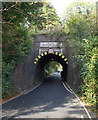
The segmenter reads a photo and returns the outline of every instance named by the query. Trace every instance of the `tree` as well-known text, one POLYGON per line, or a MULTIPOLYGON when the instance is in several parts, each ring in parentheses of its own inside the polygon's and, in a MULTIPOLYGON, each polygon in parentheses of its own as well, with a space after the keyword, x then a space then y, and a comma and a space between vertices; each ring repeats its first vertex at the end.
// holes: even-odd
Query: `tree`
POLYGON ((80 41, 85 38, 87 38, 87 36, 94 34, 95 31, 94 31, 96 23, 95 18, 95 12, 94 14, 95 9, 95 5, 87 2, 88 3, 84 2, 76 2, 72 4, 71 3, 70 7, 68 7, 66 14, 65 20, 66 22, 67 28, 69 32, 70 36, 71 34, 73 38, 74 36, 74 39, 76 39, 80 41))
POLYGON ((9 2, 7 3, 3 3, 3 16, 2 33, 2 42, 3 46, 2 53, 2 66, 3 70, 2 81, 2 92, 3 98, 5 98, 14 94, 15 90, 11 81, 12 77, 11 78, 13 71, 19 62, 23 62, 23 60, 30 51, 30 50, 32 43, 31 39, 29 35, 30 34, 27 27, 25 27, 25 24, 28 17, 29 19, 29 15, 28 15, 30 10, 29 5, 30 7, 29 3, 25 3, 15 2, 11 3, 9 2))
POLYGON ((32 40, 31 34, 44 29, 51 28, 48 26, 52 25, 52 27, 55 27, 55 25, 59 24, 59 20, 56 14, 55 10, 52 5, 49 4, 51 3, 43 2, 3 2, 2 4, 3 10, 2 15, 3 15, 2 34, 3 54, 3 62, 2 66, 3 70, 2 80, 3 98, 9 97, 10 96, 14 94, 14 90, 15 86, 13 87, 12 79, 12 75, 13 71, 17 65, 25 60, 27 56, 30 52, 33 41, 32 40))
POLYGON ((73 3, 69 6, 65 15, 65 27, 68 34, 67 35, 67 41, 70 47, 71 47, 70 51, 71 49, 72 59, 74 64, 80 66, 80 77, 82 78, 83 82, 83 83, 81 86, 81 92, 82 96, 86 102, 91 104, 94 106, 92 107, 93 109, 96 105, 96 88, 98 88, 98 85, 96 81, 98 81, 98 77, 97 73, 98 63, 97 65, 98 59, 98 37, 98 33, 97 29, 96 24, 95 8, 95 4, 85 3, 87 2, 76 1, 78 2, 73 3))

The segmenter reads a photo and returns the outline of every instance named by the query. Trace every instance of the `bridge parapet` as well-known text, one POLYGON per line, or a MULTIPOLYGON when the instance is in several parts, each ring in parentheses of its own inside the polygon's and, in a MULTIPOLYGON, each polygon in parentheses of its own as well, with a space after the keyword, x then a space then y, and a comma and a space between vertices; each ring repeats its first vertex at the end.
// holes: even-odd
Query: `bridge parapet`
POLYGON ((54 35, 55 36, 51 35, 47 35, 39 34, 41 35, 36 35, 35 38, 35 42, 36 40, 35 45, 35 50, 37 54, 38 56, 38 54, 42 54, 44 52, 49 52, 50 48, 51 49, 55 52, 64 53, 65 49, 65 40, 66 42, 65 36, 61 36, 61 35, 57 37, 54 35))
POLYGON ((52 52, 50 51, 54 52, 58 52, 62 53, 62 43, 54 42, 40 42, 39 49, 39 54, 40 54, 46 51, 47 52, 52 52))
POLYGON ((57 61, 63 65, 64 70, 66 70, 66 66, 68 66, 67 77, 67 82, 72 85, 77 87, 78 86, 80 85, 81 81, 79 78, 78 73, 78 67, 76 66, 74 66, 74 64, 72 60, 71 51, 65 36, 59 36, 59 37, 52 35, 35 35, 35 40, 33 40, 33 45, 31 50, 32 54, 29 56, 28 56, 26 61, 22 64, 18 65, 16 69, 14 70, 13 77, 13 82, 16 84, 14 85, 20 88, 18 89, 25 89, 29 86, 36 83, 37 84, 41 82, 42 82, 44 75, 44 68, 43 66, 48 62, 52 60, 57 61))

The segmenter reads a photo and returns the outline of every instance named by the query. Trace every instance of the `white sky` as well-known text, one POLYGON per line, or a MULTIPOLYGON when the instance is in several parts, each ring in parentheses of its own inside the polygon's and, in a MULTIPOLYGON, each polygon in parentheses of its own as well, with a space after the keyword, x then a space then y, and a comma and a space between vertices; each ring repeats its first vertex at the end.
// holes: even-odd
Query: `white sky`
MULTIPOLYGON (((71 3, 75 1, 78 1, 76 0, 46 0, 50 2, 51 2, 54 7, 56 10, 58 15, 61 17, 66 9, 67 6, 71 3)), ((83 0, 87 2, 89 1, 90 2, 97 2, 98 0, 83 0)))

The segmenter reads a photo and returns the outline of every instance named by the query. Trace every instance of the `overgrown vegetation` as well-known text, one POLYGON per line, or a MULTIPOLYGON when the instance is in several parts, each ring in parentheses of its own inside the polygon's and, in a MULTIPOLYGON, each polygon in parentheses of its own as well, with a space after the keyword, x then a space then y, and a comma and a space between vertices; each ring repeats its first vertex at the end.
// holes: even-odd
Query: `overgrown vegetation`
POLYGON ((15 87, 12 82, 12 77, 13 71, 19 62, 23 62, 23 61, 26 56, 30 51, 30 49, 32 42, 29 35, 30 34, 28 30, 29 29, 24 26, 25 24, 25 18, 26 14, 22 9, 22 7, 25 7, 26 5, 24 2, 21 6, 19 3, 3 3, 3 17, 2 34, 2 40, 3 46, 2 53, 2 67, 3 71, 2 72, 2 97, 4 98, 9 97, 17 93, 17 91, 15 87))
POLYGON ((68 9, 66 15, 67 15, 64 21, 66 26, 65 27, 67 31, 68 36, 67 37, 68 44, 69 44, 72 50, 73 59, 74 63, 79 65, 81 69, 80 73, 81 79, 82 77, 83 83, 79 91, 79 93, 85 101, 85 102, 90 104, 94 107, 91 108, 94 110, 96 109, 96 96, 97 98, 96 94, 98 87, 98 26, 96 26, 96 17, 95 12, 96 14, 95 4, 92 4, 84 2, 76 2, 72 4, 71 4, 68 9))
POLYGON ((49 3, 43 2, 4 2, 2 6, 3 6, 3 11, 2 15, 3 15, 2 34, 3 51, 2 66, 3 70, 2 81, 2 97, 5 98, 13 95, 18 92, 14 85, 13 87, 12 77, 13 71, 17 65, 18 64, 24 62, 28 54, 30 54, 31 46, 32 48, 33 39, 31 35, 31 34, 36 33, 44 29, 51 29, 59 24, 59 18, 56 14, 55 10, 49 3))
MULTIPOLYGON (((63 35, 67 34, 67 41, 71 49, 72 59, 76 65, 79 65, 81 69, 80 73, 81 79, 82 77, 83 83, 79 91, 80 94, 86 102, 91 104, 93 107, 91 108, 96 108, 96 93, 98 89, 98 26, 96 26, 96 14, 95 5, 87 2, 83 2, 79 1, 78 2, 71 4, 67 10, 65 14, 65 18, 62 22, 62 24, 59 20, 59 18, 56 14, 55 10, 51 4, 43 2, 7 2, 3 3, 3 21, 2 28, 3 26, 2 32, 3 32, 2 36, 3 48, 3 65, 2 63, 3 68, 2 85, 3 98, 5 98, 11 96, 16 93, 16 91, 14 91, 15 86, 14 88, 12 80, 12 75, 13 71, 17 65, 18 64, 23 61, 30 52, 30 50, 32 46, 33 41, 31 37, 31 34, 36 33, 44 33, 59 36, 57 35, 63 34, 63 35)), ((55 66, 54 62, 52 65, 47 64, 46 68, 50 74, 53 70, 48 66, 55 66)))

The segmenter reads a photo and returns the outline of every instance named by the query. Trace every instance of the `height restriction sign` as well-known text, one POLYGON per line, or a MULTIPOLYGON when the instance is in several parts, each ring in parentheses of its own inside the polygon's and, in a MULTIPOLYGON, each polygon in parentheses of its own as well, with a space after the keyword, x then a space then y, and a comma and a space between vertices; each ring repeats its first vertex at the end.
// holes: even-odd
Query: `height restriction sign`
POLYGON ((48 51, 49 53, 53 53, 55 51, 51 48, 49 48, 48 51))

